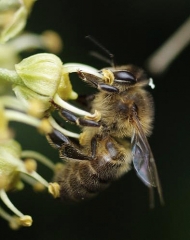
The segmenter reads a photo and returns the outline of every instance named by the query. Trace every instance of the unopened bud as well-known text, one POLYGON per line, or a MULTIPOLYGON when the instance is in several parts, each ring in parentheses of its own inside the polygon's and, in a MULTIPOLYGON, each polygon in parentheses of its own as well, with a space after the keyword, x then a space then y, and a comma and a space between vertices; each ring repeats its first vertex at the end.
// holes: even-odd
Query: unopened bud
POLYGON ((15 65, 16 73, 20 76, 23 81, 24 85, 34 92, 44 96, 47 96, 52 97, 56 92, 61 80, 62 76, 62 63, 61 61, 56 55, 47 53, 42 53, 40 54, 36 54, 30 57, 26 58, 19 63, 15 65))

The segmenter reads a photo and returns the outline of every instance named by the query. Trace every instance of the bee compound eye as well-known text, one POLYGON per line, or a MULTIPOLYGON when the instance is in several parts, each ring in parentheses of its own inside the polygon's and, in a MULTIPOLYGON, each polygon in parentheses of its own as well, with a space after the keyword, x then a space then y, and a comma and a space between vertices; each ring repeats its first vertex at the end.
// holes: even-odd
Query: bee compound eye
POLYGON ((121 82, 126 83, 124 82, 132 83, 136 83, 137 80, 136 79, 133 75, 133 74, 127 71, 123 70, 121 70, 113 72, 115 79, 116 82, 121 82))

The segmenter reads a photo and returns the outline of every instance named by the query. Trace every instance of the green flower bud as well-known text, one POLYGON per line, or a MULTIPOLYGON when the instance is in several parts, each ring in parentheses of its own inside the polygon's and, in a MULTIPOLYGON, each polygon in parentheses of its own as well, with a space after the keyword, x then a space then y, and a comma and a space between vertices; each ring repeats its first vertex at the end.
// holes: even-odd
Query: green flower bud
POLYGON ((61 61, 56 55, 47 53, 40 53, 42 54, 37 54, 30 57, 26 58, 19 63, 15 65, 16 72, 19 78, 17 83, 16 79, 13 89, 17 97, 27 106, 30 100, 35 99, 39 100, 43 105, 43 109, 39 110, 42 112, 50 108, 50 101, 56 93, 64 100, 71 99, 76 99, 78 95, 73 91, 68 74, 63 71, 63 66, 61 61))
POLYGON ((62 63, 61 61, 56 55, 52 54, 44 53, 40 53, 42 54, 37 54, 30 57, 26 58, 20 62, 21 63, 15 65, 15 68, 17 73, 23 81, 24 85, 33 91, 44 96, 47 96, 52 97, 56 92, 61 80, 62 76, 62 63))

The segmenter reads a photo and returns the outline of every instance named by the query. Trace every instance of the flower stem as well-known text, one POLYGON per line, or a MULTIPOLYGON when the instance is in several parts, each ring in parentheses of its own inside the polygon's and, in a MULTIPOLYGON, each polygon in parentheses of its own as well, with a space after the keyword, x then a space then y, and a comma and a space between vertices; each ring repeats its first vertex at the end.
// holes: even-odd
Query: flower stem
POLYGON ((50 169, 54 171, 55 166, 53 162, 49 159, 43 155, 35 151, 26 150, 22 152, 21 155, 22 158, 33 158, 42 163, 46 166, 50 168, 50 169))
POLYGON ((14 84, 24 85, 22 80, 16 72, 17 71, 5 69, 4 68, 0 68, 0 80, 4 80, 10 82, 14 84))
POLYGON ((27 175, 28 176, 32 177, 33 178, 37 181, 41 183, 43 185, 48 188, 49 184, 47 181, 36 172, 34 171, 30 173, 25 170, 27 169, 21 168, 20 167, 19 172, 20 172, 27 175))
POLYGON ((103 75, 99 73, 97 69, 90 66, 84 64, 74 63, 65 63, 67 64, 63 64, 63 72, 65 73, 69 73, 78 72, 79 70, 83 72, 91 74, 97 77, 102 79, 103 77, 103 75))
POLYGON ((1 190, 0 191, 0 196, 2 200, 8 208, 18 216, 20 217, 24 216, 12 203, 9 199, 5 191, 3 189, 1 190))
POLYGON ((12 218, 13 217, 9 214, 4 210, 0 207, 0 216, 9 222, 10 222, 12 218))
POLYGON ((56 104, 63 108, 68 110, 76 114, 83 116, 91 116, 92 114, 83 110, 80 109, 68 103, 62 99, 60 98, 58 94, 55 94, 53 100, 56 104))
POLYGON ((28 124, 35 127, 39 127, 41 122, 40 120, 33 117, 20 112, 18 112, 11 110, 6 110, 5 113, 6 118, 10 121, 12 120, 13 121, 24 122, 22 123, 28 124))
MULTIPOLYGON (((40 176, 37 172, 33 171, 32 173, 28 174, 28 175, 32 177, 43 185, 48 188, 49 184, 45 179, 40 176)), ((27 174, 27 172, 24 173, 27 174)))
POLYGON ((76 133, 69 131, 61 127, 61 126, 57 124, 55 120, 51 117, 49 117, 49 121, 53 128, 54 128, 58 130, 65 135, 73 138, 77 138, 78 139, 80 135, 76 133))
POLYGON ((12 108, 10 109, 18 110, 22 112, 22 111, 26 110, 26 108, 17 98, 12 96, 5 95, 0 97, 0 101, 3 105, 5 107, 12 108))
POLYGON ((30 33, 27 33, 23 34, 14 39, 12 39, 9 43, 17 52, 21 52, 26 50, 29 49, 33 49, 40 48, 44 49, 45 48, 43 44, 44 44, 42 40, 40 35, 30 33))

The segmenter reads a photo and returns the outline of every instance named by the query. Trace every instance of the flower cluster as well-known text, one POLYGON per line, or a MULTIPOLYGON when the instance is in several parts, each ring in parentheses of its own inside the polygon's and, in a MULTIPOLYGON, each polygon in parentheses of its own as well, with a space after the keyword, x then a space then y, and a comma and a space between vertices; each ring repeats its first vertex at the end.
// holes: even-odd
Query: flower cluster
POLYGON ((46 189, 55 197, 59 197, 59 185, 55 183, 50 183, 37 173, 37 162, 40 162, 52 170, 52 176, 63 167, 62 163, 55 164, 49 159, 36 151, 28 150, 22 150, 21 144, 15 140, 15 135, 14 130, 10 129, 9 124, 12 121, 30 125, 39 130, 45 137, 56 129, 66 136, 78 139, 80 135, 63 128, 55 121, 52 114, 55 105, 68 110, 79 116, 85 116, 89 119, 94 119, 98 118, 97 113, 92 114, 70 104, 67 100, 75 100, 78 96, 73 89, 69 78, 69 74, 74 72, 83 71, 101 78, 102 76, 97 69, 83 64, 75 63, 69 63, 63 64, 60 58, 55 55, 62 49, 62 42, 58 34, 52 31, 46 31, 40 35, 29 33, 21 33, 26 23, 29 14, 35 0, 18 0, 10 1, 2 0, 0 3, 0 17, 1 21, 0 40, 1 43, 0 48, 0 199, 8 209, 6 210, 0 206, 0 216, 9 222, 11 229, 17 229, 22 226, 32 226, 32 217, 24 214, 17 209, 10 200, 8 196, 9 191, 24 189, 24 183, 26 182, 31 185, 34 189, 40 191, 46 189), (29 49, 41 49, 52 53, 41 53, 32 55, 22 60, 20 53, 29 49))
POLYGON ((0 68, 0 80, 11 81, 16 97, 6 96, 0 96, 0 131, 0 198, 17 217, 11 216, 0 207, 0 215, 4 218, 9 221, 11 227, 15 229, 21 226, 30 226, 32 223, 32 218, 23 214, 15 208, 8 198, 7 192, 13 189, 21 189, 23 185, 22 181, 28 181, 31 185, 39 187, 37 183, 49 188, 49 192, 55 197, 59 194, 55 185, 56 184, 50 184, 36 172, 36 160, 41 161, 55 172, 57 168, 50 160, 35 151, 22 151, 20 144, 14 140, 14 134, 9 128, 9 121, 18 121, 32 126, 38 129, 45 135, 51 133, 53 129, 57 129, 65 135, 70 137, 79 138, 79 134, 67 130, 63 128, 56 122, 52 116, 52 103, 53 103, 74 113, 80 115, 94 118, 95 116, 70 104, 65 100, 74 99, 78 96, 73 90, 69 78, 69 73, 78 71, 79 69, 94 74, 99 74, 97 70, 91 67, 82 64, 72 63, 64 65, 58 57, 52 54, 43 53, 34 55, 23 60, 19 63, 15 65, 15 70, 11 70, 0 68))

